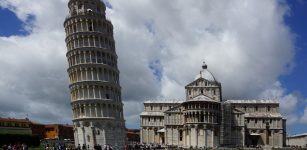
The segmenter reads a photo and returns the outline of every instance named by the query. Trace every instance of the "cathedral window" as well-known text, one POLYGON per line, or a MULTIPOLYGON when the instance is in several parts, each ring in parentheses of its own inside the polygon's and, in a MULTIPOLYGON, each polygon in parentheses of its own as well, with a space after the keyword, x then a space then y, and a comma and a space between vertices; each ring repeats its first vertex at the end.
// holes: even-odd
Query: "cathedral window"
POLYGON ((191 91, 189 89, 189 95, 191 95, 191 91))
POLYGON ((203 94, 203 89, 201 89, 201 94, 203 94))
POLYGON ((244 111, 248 110, 247 109, 246 105, 245 107, 244 105, 244 111))
POLYGON ((97 130, 97 135, 100 135, 100 130, 97 130))
POLYGON ((267 108, 267 111, 270 111, 271 109, 271 107, 269 105, 267 108))
POLYGON ((78 7, 78 9, 82 9, 83 5, 81 4, 79 4, 78 7))
POLYGON ((216 94, 216 90, 214 88, 213 93, 215 96, 216 94))
POLYGON ((89 22, 89 31, 93 31, 93 28, 91 24, 89 22))
POLYGON ((97 55, 97 63, 102 63, 101 55, 102 54, 98 52, 97 55))
POLYGON ((181 142, 183 139, 183 131, 181 130, 179 130, 179 138, 181 142))
POLYGON ((77 30, 77 28, 75 24, 73 27, 73 32, 76 32, 77 30))
POLYGON ((84 108, 82 106, 81 111, 82 115, 84 112, 84 108))
POLYGON ((150 106, 151 110, 153 110, 153 106, 150 106))
POLYGON ((89 52, 86 52, 86 63, 89 63, 90 61, 90 56, 89 52))
POLYGON ((258 111, 258 106, 256 106, 255 109, 255 111, 258 111))
POLYGON ((160 110, 162 110, 162 106, 160 106, 160 110))
POLYGON ((255 124, 257 124, 258 120, 259 119, 255 119, 255 124))
POLYGON ((88 142, 90 142, 90 136, 88 134, 87 139, 88 137, 88 142))

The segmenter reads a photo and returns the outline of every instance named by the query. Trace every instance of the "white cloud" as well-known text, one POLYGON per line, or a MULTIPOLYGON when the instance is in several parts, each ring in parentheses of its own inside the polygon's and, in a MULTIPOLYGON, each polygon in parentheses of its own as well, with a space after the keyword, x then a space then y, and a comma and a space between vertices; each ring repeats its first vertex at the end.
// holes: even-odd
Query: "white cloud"
POLYGON ((281 83, 277 81, 273 85, 262 92, 259 97, 265 99, 275 99, 280 101, 280 110, 287 120, 287 126, 295 125, 295 124, 300 122, 303 123, 307 123, 305 120, 307 113, 306 108, 304 112, 305 114, 302 116, 300 115, 301 111, 299 110, 301 106, 302 107, 306 106, 306 104, 300 94, 299 94, 295 92, 291 93, 287 93, 286 89, 282 87, 281 83))
POLYGON ((307 124, 307 107, 305 107, 303 115, 301 118, 300 122, 306 124, 307 124))
POLYGON ((285 114, 295 113, 295 110, 297 106, 299 99, 299 97, 293 93, 287 94, 286 91, 287 93, 286 89, 283 88, 280 82, 277 81, 273 86, 267 89, 260 94, 260 97, 266 99, 275 99, 280 101, 280 105, 281 111, 285 114))
MULTIPOLYGON (((142 100, 159 97, 172 98, 184 98, 184 86, 193 80, 195 76, 199 71, 203 60, 205 60, 216 77, 223 85, 224 98, 253 98, 258 96, 262 91, 271 87, 280 75, 289 71, 293 63, 293 58, 295 54, 293 35, 285 24, 283 19, 288 10, 287 6, 276 1, 241 1, 237 0, 229 1, 197 1, 175 0, 171 1, 159 0, 115 0, 110 2, 112 9, 108 9, 107 13, 114 26, 117 51, 119 58, 119 65, 122 89, 125 102, 125 116, 128 124, 138 124, 137 118, 142 109, 142 100), (149 65, 158 60, 160 65, 155 67, 163 72, 160 83, 149 65)), ((67 0, 50 0, 46 1, 36 0, 21 1, 9 0, 0 1, 0 6, 9 8, 16 13, 21 20, 25 21, 29 14, 35 15, 35 22, 31 27, 33 32, 29 36, 23 37, 18 36, 6 38, 0 38, 0 68, 5 68, 0 77, 0 102, 5 103, 8 109, 16 112, 25 113, 27 108, 31 108, 30 114, 37 119, 43 120, 44 116, 52 115, 54 120, 64 121, 69 120, 71 114, 70 110, 66 69, 67 65, 65 56, 66 50, 64 40, 65 36, 62 24, 68 11, 67 10, 67 0), (41 105, 48 105, 49 111, 39 114, 43 110, 35 107, 45 108, 41 105), (53 112, 59 112, 65 115, 61 118, 59 114, 53 112), (20 105, 26 105, 21 109, 20 105)), ((289 101, 294 97, 289 97, 284 101, 289 101)), ((0 110, 6 110, 2 105, 0 110)))

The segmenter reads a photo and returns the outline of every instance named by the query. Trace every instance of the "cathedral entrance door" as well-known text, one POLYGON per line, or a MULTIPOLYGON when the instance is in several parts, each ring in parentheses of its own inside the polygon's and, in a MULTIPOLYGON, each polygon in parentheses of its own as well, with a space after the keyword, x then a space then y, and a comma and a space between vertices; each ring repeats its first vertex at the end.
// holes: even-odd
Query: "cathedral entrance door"
POLYGON ((253 134, 249 136, 251 137, 250 138, 252 146, 254 146, 263 145, 261 141, 261 136, 258 134, 253 134))
POLYGON ((164 137, 164 133, 161 134, 160 132, 160 142, 163 146, 165 142, 164 137))
POLYGON ((264 145, 264 143, 263 139, 262 139, 260 134, 256 133, 251 133, 253 134, 247 135, 246 140, 247 140, 246 142, 246 146, 250 146, 254 147, 255 146, 264 145))

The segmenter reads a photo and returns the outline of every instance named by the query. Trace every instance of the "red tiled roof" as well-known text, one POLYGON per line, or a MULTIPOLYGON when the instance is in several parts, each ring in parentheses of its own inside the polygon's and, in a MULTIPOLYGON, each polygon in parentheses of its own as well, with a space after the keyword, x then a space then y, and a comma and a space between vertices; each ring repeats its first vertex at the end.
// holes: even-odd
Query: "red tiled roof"
POLYGON ((139 133, 131 132, 127 132, 127 134, 134 135, 141 135, 139 133))
POLYGON ((26 123, 30 123, 29 119, 25 118, 27 119, 22 119, 8 118, 1 118, 0 116, 0 122, 19 122, 26 123))
POLYGON ((30 123, 36 125, 42 125, 46 127, 51 128, 58 126, 68 127, 72 128, 74 126, 67 124, 44 124, 32 121, 31 121, 27 118, 23 119, 9 118, 4 118, 0 117, 0 122, 13 122, 26 123, 30 123))

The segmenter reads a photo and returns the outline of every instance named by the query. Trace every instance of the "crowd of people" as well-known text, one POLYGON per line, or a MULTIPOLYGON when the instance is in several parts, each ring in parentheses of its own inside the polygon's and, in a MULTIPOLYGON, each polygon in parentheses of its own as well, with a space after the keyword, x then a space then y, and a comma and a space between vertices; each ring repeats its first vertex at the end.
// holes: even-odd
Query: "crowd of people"
POLYGON ((157 144, 146 144, 142 143, 144 144, 140 143, 133 143, 129 144, 125 146, 125 150, 152 150, 152 149, 156 150, 163 149, 161 145, 157 144))
POLYGON ((27 145, 23 143, 22 144, 18 143, 14 143, 16 144, 6 144, 8 145, 4 144, 1 148, 3 149, 1 150, 28 150, 28 146, 27 145))

